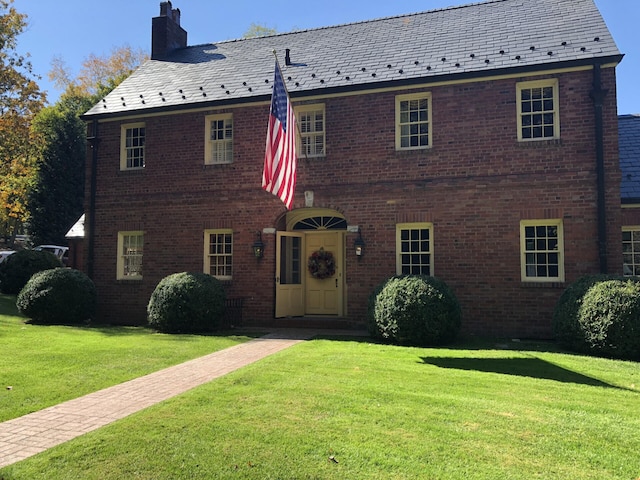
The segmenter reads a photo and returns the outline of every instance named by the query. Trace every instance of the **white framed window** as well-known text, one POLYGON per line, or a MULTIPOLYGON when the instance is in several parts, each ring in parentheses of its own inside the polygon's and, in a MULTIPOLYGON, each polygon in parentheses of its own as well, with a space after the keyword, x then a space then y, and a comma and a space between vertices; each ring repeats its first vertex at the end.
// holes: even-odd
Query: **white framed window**
POLYGON ((296 108, 296 118, 300 129, 299 140, 299 148, 300 156, 305 155, 310 158, 315 157, 323 157, 326 155, 325 140, 325 107, 322 103, 318 105, 305 105, 296 108))
POLYGON ((204 231, 204 272, 213 276, 220 280, 232 280, 233 252, 233 233, 231 229, 213 229, 204 231))
POLYGON ((432 144, 431 102, 431 93, 420 93, 418 94, 400 95, 396 97, 396 150, 404 150, 430 148, 432 144))
POLYGON ((548 80, 521 82, 517 84, 517 107, 518 141, 525 141, 555 139, 560 137, 558 86, 557 78, 548 80))
POLYGON ((398 275, 406 274, 425 275, 434 275, 433 262, 433 225, 430 223, 401 223, 396 225, 396 271, 398 275))
POLYGON ((562 220, 557 219, 547 220, 524 220, 520 222, 521 252, 521 281, 526 282, 564 282, 564 245, 562 220))
POLYGON ((233 114, 224 114, 210 115, 206 116, 205 164, 228 164, 233 162, 233 114))
POLYGON ((132 124, 123 124, 121 127, 121 140, 120 169, 124 170, 143 169, 145 165, 145 123, 134 123, 132 124))
POLYGON ((623 263, 623 276, 640 276, 640 226, 626 226, 622 228, 622 241, 623 263))
POLYGON ((140 280, 143 276, 143 263, 144 235, 144 231, 123 231, 118 233, 118 247, 117 270, 117 280, 140 280))

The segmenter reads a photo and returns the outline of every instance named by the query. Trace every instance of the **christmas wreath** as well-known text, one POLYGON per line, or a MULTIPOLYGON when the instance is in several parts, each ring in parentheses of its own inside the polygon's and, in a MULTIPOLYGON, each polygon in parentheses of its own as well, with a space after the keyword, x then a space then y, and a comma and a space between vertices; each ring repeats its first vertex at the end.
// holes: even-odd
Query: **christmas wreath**
POLYGON ((335 260, 333 254, 324 250, 325 249, 321 248, 311 254, 308 260, 308 268, 309 272, 314 278, 323 279, 332 277, 335 273, 335 260))

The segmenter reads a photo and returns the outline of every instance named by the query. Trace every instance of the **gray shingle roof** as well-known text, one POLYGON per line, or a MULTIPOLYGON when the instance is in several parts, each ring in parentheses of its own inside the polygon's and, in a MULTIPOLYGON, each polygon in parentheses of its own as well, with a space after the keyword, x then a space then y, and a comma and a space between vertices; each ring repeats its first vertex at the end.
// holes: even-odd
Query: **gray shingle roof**
MULTIPOLYGON (((143 113, 148 110, 188 108, 267 99, 271 93, 274 63, 272 51, 276 49, 291 98, 314 94, 441 80, 445 78, 499 74, 508 69, 545 69, 604 60, 619 61, 621 56, 593 0, 491 0, 485 2, 375 20, 264 37, 229 41, 189 47, 176 51, 164 60, 149 60, 89 112, 85 117, 143 113), (284 58, 286 49, 290 49, 292 65, 286 66, 284 58)), ((198 12, 185 12, 194 16, 198 12)))
POLYGON ((640 201, 640 114, 635 115, 622 115, 618 117, 619 143, 619 154, 622 178, 621 181, 621 191, 622 203, 631 202, 635 203, 640 201))

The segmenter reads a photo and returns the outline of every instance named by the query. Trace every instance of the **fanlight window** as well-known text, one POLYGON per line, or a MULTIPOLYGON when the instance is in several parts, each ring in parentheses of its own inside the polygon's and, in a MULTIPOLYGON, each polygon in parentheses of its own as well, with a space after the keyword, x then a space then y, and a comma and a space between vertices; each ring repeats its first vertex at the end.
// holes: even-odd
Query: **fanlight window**
POLYGON ((346 230, 347 226, 347 222, 344 218, 332 216, 318 216, 314 217, 310 217, 297 222, 294 226, 293 230, 346 230))

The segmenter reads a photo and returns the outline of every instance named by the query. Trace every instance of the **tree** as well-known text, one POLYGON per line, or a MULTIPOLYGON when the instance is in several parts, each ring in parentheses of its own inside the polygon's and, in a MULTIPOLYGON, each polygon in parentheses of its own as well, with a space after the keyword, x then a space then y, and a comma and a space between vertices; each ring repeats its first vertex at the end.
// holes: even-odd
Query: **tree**
POLYGON ((92 105, 92 98, 87 96, 75 97, 64 94, 55 105, 43 109, 35 118, 32 125, 33 135, 42 139, 37 156, 37 172, 29 196, 29 208, 31 216, 29 224, 29 230, 34 243, 64 244, 66 233, 83 212, 84 178, 86 151, 86 130, 84 122, 78 117, 92 105))
POLYGON ((18 13, 13 6, 13 0, 0 0, 0 233, 5 237, 14 237, 17 229, 28 219, 27 201, 28 191, 34 176, 33 146, 37 143, 30 135, 29 125, 33 117, 44 105, 46 98, 40 91, 33 74, 32 67, 25 57, 16 52, 17 38, 26 26, 26 15, 18 13))
POLYGON ((126 44, 125 46, 114 48, 109 56, 99 56, 91 54, 83 62, 79 73, 74 79, 62 57, 55 57, 52 63, 52 68, 48 75, 49 79, 53 81, 58 88, 64 89, 67 94, 73 96, 98 96, 103 97, 130 75, 139 65, 148 59, 148 55, 141 49, 134 49, 126 44))
POLYGON ((257 24, 252 22, 248 30, 244 33, 243 38, 252 38, 266 36, 275 35, 279 32, 274 28, 268 27, 262 24, 257 24))

